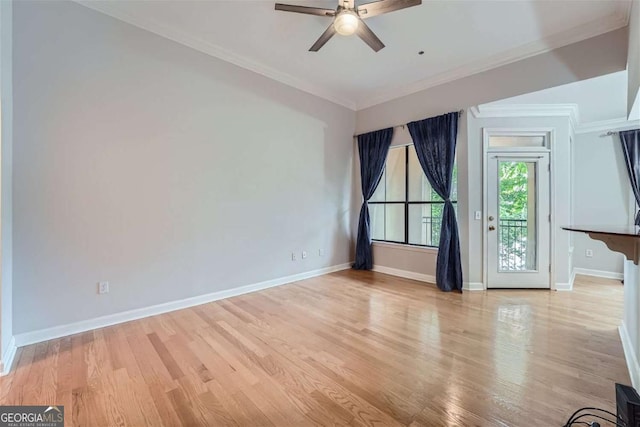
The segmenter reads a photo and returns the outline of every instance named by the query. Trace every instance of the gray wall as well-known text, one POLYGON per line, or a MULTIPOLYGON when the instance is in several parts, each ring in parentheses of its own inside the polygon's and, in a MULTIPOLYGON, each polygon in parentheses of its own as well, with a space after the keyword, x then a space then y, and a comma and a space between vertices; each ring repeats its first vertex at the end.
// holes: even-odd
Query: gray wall
POLYGON ((154 35, 74 3, 48 2, 17 2, 14 6, 14 51, 14 93, 14 283, 14 333, 22 333, 350 262, 354 112, 154 35), (96 292, 97 281, 110 281, 111 293, 99 296, 96 292), (298 251, 298 261, 291 261, 291 251, 298 251), (302 249, 309 253, 308 259, 299 259, 302 249))
POLYGON ((0 1, 0 63, 1 135, 0 139, 1 177, 0 226, 1 244, 0 248, 1 266, 0 307, 1 315, 0 321, 1 355, 3 363, 13 334, 13 318, 12 251, 12 170, 13 110, 12 71, 12 2, 6 1, 0 1))
MULTIPOLYGON (((640 103, 639 91, 640 89, 640 0, 633 0, 632 5, 629 26, 628 57, 627 61, 628 79, 627 106, 627 113, 631 114, 633 108, 635 103, 640 103)), ((635 110, 640 110, 640 105, 635 105, 635 110)), ((636 111, 637 115, 640 111, 636 111)))
MULTIPOLYGON (((574 162, 574 184, 573 199, 575 224, 590 225, 627 225, 629 221, 630 189, 622 152, 618 135, 601 137, 601 131, 575 135, 573 150, 574 162)), ((591 239, 583 233, 574 233, 574 267, 622 274, 624 255, 609 250, 604 243, 591 239), (587 249, 593 250, 593 258, 587 258, 584 254, 587 249)))

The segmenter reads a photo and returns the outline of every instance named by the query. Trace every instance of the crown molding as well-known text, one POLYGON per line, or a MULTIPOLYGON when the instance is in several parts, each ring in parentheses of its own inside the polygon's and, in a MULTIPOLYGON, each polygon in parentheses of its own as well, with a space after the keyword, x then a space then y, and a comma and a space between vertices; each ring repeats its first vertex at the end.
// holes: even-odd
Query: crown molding
POLYGON ((516 117, 568 117, 571 126, 576 134, 581 134, 605 131, 617 131, 640 127, 640 119, 630 120, 625 117, 585 123, 580 122, 579 106, 576 104, 487 104, 470 107, 469 111, 474 118, 493 118, 516 117))
POLYGON ((576 131, 580 125, 579 108, 577 104, 484 104, 486 105, 475 106, 470 108, 472 115, 476 118, 519 117, 568 117, 572 128, 576 131))
POLYGON ((356 105, 352 100, 346 99, 335 92, 331 91, 265 65, 197 37, 191 36, 174 28, 145 17, 129 14, 118 7, 116 1, 106 2, 96 2, 89 0, 73 0, 78 4, 168 39, 214 57, 251 71, 276 81, 350 109, 355 111, 356 105))
POLYGON ((478 106, 470 106, 468 110, 474 118, 479 118, 480 114, 481 114, 479 110, 478 106))
POLYGON ((631 11, 633 3, 633 0, 626 0, 622 1, 618 1, 616 4, 616 12, 620 18, 625 21, 625 26, 629 24, 631 15, 631 11))
POLYGON ((589 22, 531 43, 526 44, 479 61, 472 62, 462 66, 416 82, 392 88, 387 88, 379 91, 374 95, 356 102, 356 110, 360 110, 425 90, 495 68, 506 65, 565 46, 625 27, 629 20, 629 9, 625 2, 621 2, 624 7, 618 5, 618 10, 613 14, 605 18, 589 22))
POLYGON ((490 57, 464 65, 413 83, 396 87, 388 87, 374 92, 373 96, 358 100, 344 98, 341 94, 293 76, 239 54, 146 17, 127 13, 118 6, 118 2, 96 2, 89 0, 73 0, 78 4, 191 48, 310 94, 356 111, 409 95, 485 71, 512 63, 627 26, 629 20, 631 0, 619 2, 615 13, 607 17, 584 24, 531 43, 526 44, 490 57))
POLYGON ((624 118, 612 119, 580 124, 576 130, 576 134, 581 134, 597 132, 620 131, 635 128, 640 128, 640 119, 632 120, 622 117, 624 118))

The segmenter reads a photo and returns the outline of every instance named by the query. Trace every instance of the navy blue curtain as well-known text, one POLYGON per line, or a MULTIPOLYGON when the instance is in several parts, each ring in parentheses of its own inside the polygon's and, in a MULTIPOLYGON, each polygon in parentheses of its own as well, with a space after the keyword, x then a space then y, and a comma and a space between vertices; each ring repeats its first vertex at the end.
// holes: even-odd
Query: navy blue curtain
POLYGON ((362 195, 364 200, 361 209, 359 219, 355 258, 354 269, 369 270, 373 269, 373 261, 371 244, 370 225, 370 218, 368 208, 368 201, 374 193, 381 179, 383 173, 387 155, 393 134, 393 127, 381 130, 372 132, 358 136, 358 145, 360 164, 362 195))
MULTIPOLYGON (((624 131, 619 132, 620 137, 622 144, 625 161, 631 185, 637 203, 640 207, 640 129, 624 131)), ((635 225, 640 226, 640 211, 636 214, 635 225)))
POLYGON ((441 228, 436 271, 436 284, 443 291, 462 291, 463 280, 459 244, 459 234, 454 207, 450 199, 455 155, 458 124, 458 111, 444 115, 407 124, 412 138, 420 164, 431 186, 438 195, 445 201, 441 228))

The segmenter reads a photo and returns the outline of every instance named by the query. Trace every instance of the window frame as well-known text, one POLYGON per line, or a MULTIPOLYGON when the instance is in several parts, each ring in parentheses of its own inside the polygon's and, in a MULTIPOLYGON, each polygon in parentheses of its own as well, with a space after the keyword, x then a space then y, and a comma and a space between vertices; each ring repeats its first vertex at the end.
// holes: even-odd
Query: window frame
MULTIPOLYGON (((438 245, 430 245, 413 243, 409 243, 409 206, 414 205, 444 205, 446 201, 409 201, 409 147, 413 147, 415 144, 407 144, 407 145, 392 147, 389 149, 396 149, 403 148, 405 155, 405 190, 404 201, 368 201, 368 205, 404 205, 404 241, 400 241, 380 239, 376 239, 372 238, 372 242, 378 242, 396 244, 424 248, 438 248, 438 245)), ((457 206, 457 200, 450 200, 454 206, 457 206)), ((386 171, 386 158, 385 163, 384 171, 386 171)), ((425 171, 421 170, 423 176, 425 171)))

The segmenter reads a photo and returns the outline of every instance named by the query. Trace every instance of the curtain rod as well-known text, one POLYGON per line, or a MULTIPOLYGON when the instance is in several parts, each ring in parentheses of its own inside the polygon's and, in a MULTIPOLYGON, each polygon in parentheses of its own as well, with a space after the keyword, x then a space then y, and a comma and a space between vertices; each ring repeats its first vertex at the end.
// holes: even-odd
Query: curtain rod
MULTIPOLYGON (((403 125, 399 125, 393 126, 394 129, 399 128, 405 129, 406 124, 401 124, 403 125)), ((458 111, 458 117, 462 116, 464 112, 464 109, 462 109, 458 111)), ((359 136, 361 134, 354 134, 353 136, 354 138, 359 136)))
MULTIPOLYGON (((627 131, 625 130, 622 130, 618 131, 608 131, 605 133, 598 135, 601 137, 611 136, 621 133, 619 132, 627 131)), ((628 129, 630 130, 634 130, 633 127, 632 129, 628 129)))

